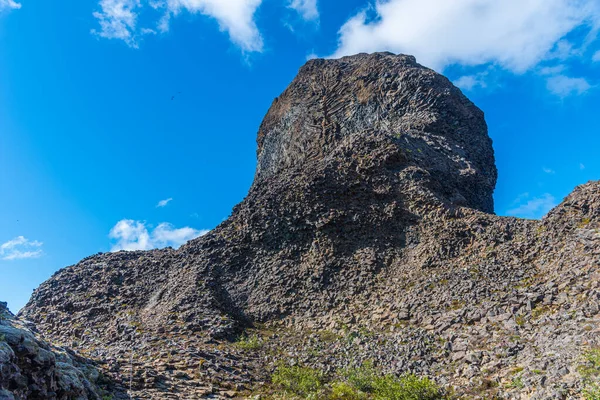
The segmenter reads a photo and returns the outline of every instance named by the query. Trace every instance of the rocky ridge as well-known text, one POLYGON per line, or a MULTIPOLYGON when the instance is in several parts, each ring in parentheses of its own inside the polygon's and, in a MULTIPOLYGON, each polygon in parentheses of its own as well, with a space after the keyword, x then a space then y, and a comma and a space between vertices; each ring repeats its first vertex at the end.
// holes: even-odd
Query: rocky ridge
POLYGON ((110 380, 106 379, 93 361, 84 358, 69 350, 50 345, 41 339, 32 324, 18 319, 6 308, 6 303, 0 302, 0 399, 4 400, 27 399, 49 399, 56 400, 89 399, 100 400, 109 393, 112 399, 129 398, 122 389, 114 386, 110 380))
POLYGON ((444 77, 416 63, 413 57, 381 53, 308 62, 285 92, 274 101, 258 132, 257 174, 247 197, 218 228, 180 248, 95 255, 57 273, 37 290, 20 316, 34 322, 47 338, 97 361, 112 379, 131 382, 136 398, 208 398, 245 397, 268 386, 270 372, 280 360, 317 367, 331 374, 347 366, 370 360, 388 373, 427 375, 466 398, 577 398, 587 384, 579 372, 583 353, 600 345, 598 341, 600 238, 600 182, 580 186, 541 221, 494 216, 492 195, 497 174, 483 113, 444 77), (260 349, 246 350, 231 342, 244 331, 255 331, 262 337, 260 349))

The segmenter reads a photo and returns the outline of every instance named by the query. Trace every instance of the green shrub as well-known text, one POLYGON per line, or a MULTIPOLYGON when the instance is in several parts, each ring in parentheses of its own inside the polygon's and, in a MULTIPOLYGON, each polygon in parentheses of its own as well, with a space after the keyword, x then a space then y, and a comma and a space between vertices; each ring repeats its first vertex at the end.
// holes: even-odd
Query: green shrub
POLYGON ((306 367, 280 365, 272 376, 272 383, 284 392, 276 399, 287 398, 303 399, 352 400, 439 400, 448 398, 444 393, 434 382, 427 378, 421 378, 413 374, 409 374, 398 377, 391 375, 382 375, 373 367, 372 363, 367 363, 357 368, 349 368, 341 372, 344 381, 326 382, 324 372, 306 367))
POLYGON ((367 394, 359 390, 355 387, 345 382, 337 382, 332 385, 331 393, 328 398, 328 400, 363 400, 367 399, 367 394))
POLYGON ((0 334, 0 342, 2 342, 6 341, 5 335, 4 334, 0 334))
POLYGON ((598 370, 600 371, 600 348, 596 348, 591 350, 586 353, 585 354, 585 359, 591 364, 598 370))
POLYGON ((600 385, 596 384, 589 384, 583 391, 583 393, 585 400, 600 400, 600 385))
POLYGON ((263 342, 261 338, 256 334, 249 336, 245 336, 240 337, 236 343, 236 346, 242 349, 247 350, 258 350, 262 348, 263 342))
POLYGON ((441 399, 444 397, 441 390, 434 382, 427 378, 421 378, 411 374, 404 375, 398 378, 392 375, 379 375, 371 363, 366 363, 362 366, 345 370, 343 374, 348 384, 360 393, 365 393, 372 394, 374 399, 383 400, 428 400, 441 399))
POLYGON ((586 385, 583 391, 584 398, 587 400, 600 400, 600 383, 597 381, 600 376, 600 348, 596 348, 590 350, 584 354, 584 358, 587 363, 579 368, 579 372, 582 376, 586 385))
POLYGON ((272 382, 288 393, 309 399, 318 399, 324 385, 324 374, 320 371, 306 367, 280 365, 272 376, 272 382))
POLYGON ((377 378, 375 381, 374 399, 379 400, 432 400, 441 399, 444 397, 436 384, 427 378, 421 378, 410 373, 399 378, 389 375, 377 378))
POLYGON ((521 376, 517 376, 512 379, 508 386, 510 388, 519 389, 523 389, 525 386, 523 382, 523 380, 521 376))
POLYGON ((351 368, 344 370, 342 374, 350 385, 359 390, 363 392, 373 392, 375 388, 375 381, 377 377, 377 374, 371 362, 367 362, 361 366, 357 368, 351 368))

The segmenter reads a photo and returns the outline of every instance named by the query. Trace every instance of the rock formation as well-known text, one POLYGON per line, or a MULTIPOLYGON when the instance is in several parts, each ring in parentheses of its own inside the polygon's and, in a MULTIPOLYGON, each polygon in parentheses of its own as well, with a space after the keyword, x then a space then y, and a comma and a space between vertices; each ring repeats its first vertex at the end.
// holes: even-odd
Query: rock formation
POLYGON ((218 228, 178 249, 98 254, 62 270, 36 290, 21 316, 34 322, 49 340, 67 346, 98 362, 112 379, 130 382, 137 398, 244 397, 264 386, 276 362, 285 360, 321 368, 329 373, 369 360, 394 375, 409 372, 430 376, 440 384, 470 398, 565 398, 580 394, 587 382, 578 372, 582 354, 598 346, 600 184, 594 181, 579 188, 541 221, 493 216, 493 192, 497 176, 493 151, 482 112, 444 77, 416 63, 413 57, 379 53, 332 60, 309 60, 286 91, 274 101, 258 132, 258 163, 254 182, 246 198, 218 228), (251 353, 229 342, 248 328, 264 336, 264 347, 251 353))
POLYGON ((6 303, 0 302, 0 400, 37 399, 68 400, 75 399, 101 399, 103 395, 110 394, 112 399, 121 398, 128 398, 123 391, 114 387, 110 381, 105 378, 92 361, 84 359, 71 351, 55 347, 46 343, 35 334, 35 329, 32 325, 18 319, 6 308, 6 303))

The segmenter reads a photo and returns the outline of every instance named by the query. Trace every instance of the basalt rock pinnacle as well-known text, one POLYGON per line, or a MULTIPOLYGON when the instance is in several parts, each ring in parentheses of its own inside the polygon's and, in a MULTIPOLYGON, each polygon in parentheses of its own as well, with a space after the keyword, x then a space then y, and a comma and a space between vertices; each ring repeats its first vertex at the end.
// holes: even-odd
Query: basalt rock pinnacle
POLYGON ((46 337, 99 361, 113 379, 131 383, 136 398, 183 399, 236 396, 243 398, 268 387, 269 375, 280 361, 316 367, 333 377, 345 367, 371 360, 385 373, 428 375, 441 385, 469 398, 563 398, 580 395, 589 381, 577 372, 584 354, 599 346, 600 182, 584 184, 541 221, 493 216, 493 192, 497 177, 493 149, 482 112, 444 77, 420 65, 410 56, 379 53, 332 60, 309 60, 288 88, 273 103, 258 131, 257 172, 248 194, 226 221, 204 236, 176 249, 98 254, 62 270, 38 288, 20 316, 32 320, 46 337), (263 337, 263 348, 250 353, 228 342, 240 334, 252 329, 263 337))
POLYGON ((412 169, 417 173, 428 176, 426 184, 450 203, 467 206, 487 212, 493 212, 493 193, 497 176, 491 140, 488 135, 483 113, 443 76, 418 64, 412 56, 397 56, 387 53, 362 54, 337 60, 312 60, 302 67, 298 75, 281 96, 276 99, 261 125, 258 137, 258 163, 255 185, 289 170, 296 171, 334 163, 339 159, 359 156, 368 157, 372 147, 386 148, 377 155, 387 161, 379 166, 390 169, 412 169))

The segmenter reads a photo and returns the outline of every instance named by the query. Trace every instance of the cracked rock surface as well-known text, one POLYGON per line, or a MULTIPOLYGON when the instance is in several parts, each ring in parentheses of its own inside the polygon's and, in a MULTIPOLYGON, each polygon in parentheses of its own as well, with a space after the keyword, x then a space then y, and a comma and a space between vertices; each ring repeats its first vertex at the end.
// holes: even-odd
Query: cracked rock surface
POLYGON ((36 399, 54 399, 58 400, 85 399, 99 400, 104 396, 110 396, 114 399, 129 398, 101 374, 94 362, 81 357, 69 350, 50 345, 41 339, 34 326, 15 317, 6 307, 6 303, 0 302, 0 399, 5 400, 36 399))

